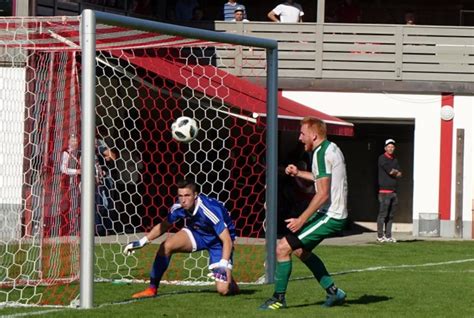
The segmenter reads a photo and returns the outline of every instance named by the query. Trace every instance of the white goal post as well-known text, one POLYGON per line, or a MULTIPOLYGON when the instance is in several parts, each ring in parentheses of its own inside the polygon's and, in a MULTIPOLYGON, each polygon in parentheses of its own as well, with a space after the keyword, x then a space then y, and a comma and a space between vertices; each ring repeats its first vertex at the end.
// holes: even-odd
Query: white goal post
MULTIPOLYGON (((137 253, 126 257, 122 252, 125 245, 140 238, 165 218, 176 199, 176 182, 184 177, 193 178, 200 187, 200 192, 223 202, 236 226, 233 276, 239 284, 272 283, 275 266, 277 203, 277 102, 282 103, 282 96, 277 93, 277 41, 198 29, 85 10, 81 16, 53 17, 0 17, 0 141, 0 306, 62 306, 91 308, 94 289, 127 283, 146 283, 158 244, 185 225, 179 221, 165 235, 137 253), (180 116, 192 117, 199 126, 197 137, 188 143, 179 142, 172 138, 171 125, 180 116), (256 84, 266 78, 266 87, 256 84)), ((208 275, 208 251, 175 255, 163 277, 162 284, 203 285, 213 284, 208 275)), ((288 113, 283 104, 279 115, 288 113)))
POLYGON ((96 12, 85 9, 82 13, 81 28, 81 48, 83 59, 82 70, 82 129, 83 133, 82 158, 86 160, 83 164, 89 168, 82 174, 81 223, 81 290, 80 305, 84 308, 91 308, 93 299, 92 286, 93 282, 94 210, 94 138, 95 124, 94 120, 95 108, 95 80, 96 55, 95 38, 96 22, 125 27, 133 29, 210 41, 262 48, 266 50, 267 64, 267 84, 266 159, 266 197, 267 207, 266 228, 266 282, 272 283, 275 266, 276 228, 277 194, 277 133, 278 129, 277 118, 277 71, 278 67, 277 42, 273 40, 234 35, 171 25, 101 12, 96 12))

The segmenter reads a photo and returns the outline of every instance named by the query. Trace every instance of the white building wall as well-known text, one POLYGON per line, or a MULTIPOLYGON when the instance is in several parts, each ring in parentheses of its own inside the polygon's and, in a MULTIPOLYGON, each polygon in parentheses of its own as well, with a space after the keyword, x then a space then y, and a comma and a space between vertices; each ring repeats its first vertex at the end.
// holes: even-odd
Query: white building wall
MULTIPOLYGON (((346 117, 382 119, 414 119, 415 123, 414 143, 413 192, 413 220, 419 220, 419 213, 438 213, 438 204, 440 161, 440 123, 441 94, 431 95, 368 93, 320 92, 290 91, 284 91, 283 96, 323 112, 339 117, 346 117)), ((471 150, 473 142, 471 128, 474 122, 473 110, 474 97, 456 96, 454 103, 456 114, 454 121, 453 148, 453 172, 452 211, 454 211, 455 193, 455 160, 456 128, 465 128, 464 194, 463 221, 472 221, 472 200, 474 196, 474 190, 472 185, 474 161, 471 150)), ((414 232, 418 231, 414 226, 414 232)))
POLYGON ((25 68, 0 68, 0 240, 4 241, 12 239, 19 239, 21 234, 21 212, 23 180, 23 152, 24 144, 23 137, 25 106, 25 68))
POLYGON ((21 192, 22 188, 23 166, 23 138, 25 103, 25 69, 21 68, 0 68, 0 204, 21 204, 22 197, 21 192))

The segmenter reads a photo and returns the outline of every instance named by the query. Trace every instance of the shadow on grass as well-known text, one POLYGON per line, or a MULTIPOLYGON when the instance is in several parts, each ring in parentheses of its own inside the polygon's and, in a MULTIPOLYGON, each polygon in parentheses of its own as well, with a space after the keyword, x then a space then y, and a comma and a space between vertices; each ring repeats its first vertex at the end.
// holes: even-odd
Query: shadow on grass
POLYGON ((388 301, 394 298, 386 296, 370 295, 364 295, 356 299, 354 299, 346 300, 345 304, 368 304, 381 302, 388 301))
POLYGON ((408 243, 419 243, 426 242, 426 240, 420 239, 407 239, 405 240, 401 239, 396 242, 397 243, 384 242, 382 243, 374 241, 373 242, 369 242, 367 243, 371 245, 386 246, 396 246, 400 244, 401 245, 408 243))
MULTIPOLYGON (((341 307, 357 304, 368 304, 381 302, 388 301, 392 299, 392 297, 383 296, 371 295, 364 295, 356 299, 346 299, 346 300, 343 304, 339 305, 338 306, 338 307, 343 306, 341 307)), ((324 302, 325 301, 317 301, 319 302, 315 302, 304 304, 294 305, 290 305, 290 308, 300 308, 312 306, 322 306, 324 302)))
POLYGON ((425 240, 421 239, 412 239, 408 240, 399 240, 396 242, 401 243, 418 243, 425 242, 425 240))
MULTIPOLYGON (((210 289, 202 289, 183 291, 176 291, 161 293, 156 296, 156 297, 163 296, 168 296, 180 294, 185 294, 204 293, 217 294, 216 290, 212 288, 208 288, 210 289)), ((252 289, 244 288, 246 289, 241 289, 239 294, 237 295, 230 295, 226 297, 231 297, 241 295, 251 295, 256 293, 256 289, 252 289)))
POLYGON ((256 290, 254 289, 241 289, 239 294, 234 296, 243 295, 251 295, 256 293, 256 290))
MULTIPOLYGON (((127 303, 130 302, 142 301, 150 299, 168 297, 176 295, 189 294, 217 294, 217 291, 214 289, 208 288, 210 289, 198 289, 192 290, 174 291, 159 293, 155 296, 151 297, 135 298, 137 299, 131 298, 127 299, 118 301, 111 302, 111 304, 127 303)), ((242 295, 251 295, 256 293, 256 289, 241 289, 239 294, 237 295, 230 295, 226 297, 232 297, 242 295)))

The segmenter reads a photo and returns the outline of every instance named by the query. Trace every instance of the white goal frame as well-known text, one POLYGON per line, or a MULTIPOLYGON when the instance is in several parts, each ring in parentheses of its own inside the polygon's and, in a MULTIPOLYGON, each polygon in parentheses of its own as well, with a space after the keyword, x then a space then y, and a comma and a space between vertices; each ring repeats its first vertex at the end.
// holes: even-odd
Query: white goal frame
POLYGON ((89 10, 83 10, 81 17, 81 47, 82 61, 81 92, 82 168, 81 200, 80 297, 80 308, 93 308, 94 249, 94 196, 95 186, 94 171, 95 137, 96 53, 96 22, 145 31, 224 43, 249 46, 261 48, 266 50, 267 88, 266 155, 266 200, 267 204, 266 215, 266 254, 265 283, 273 283, 273 275, 275 268, 275 258, 277 218, 277 154, 278 122, 277 117, 278 61, 278 43, 274 40, 203 30, 117 15, 109 13, 89 10))

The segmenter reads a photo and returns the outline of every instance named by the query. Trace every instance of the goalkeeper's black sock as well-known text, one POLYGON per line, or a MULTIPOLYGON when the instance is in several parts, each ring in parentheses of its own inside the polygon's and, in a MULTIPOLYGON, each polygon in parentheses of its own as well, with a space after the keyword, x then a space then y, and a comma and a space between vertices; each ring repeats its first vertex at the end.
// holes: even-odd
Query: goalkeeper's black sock
POLYGON ((332 285, 327 288, 326 287, 326 292, 330 295, 336 295, 337 293, 338 288, 333 284, 332 285))
POLYGON ((158 288, 162 277, 168 267, 170 262, 170 258, 166 256, 162 256, 157 254, 154 261, 150 275, 150 287, 155 286, 155 288, 158 288))

